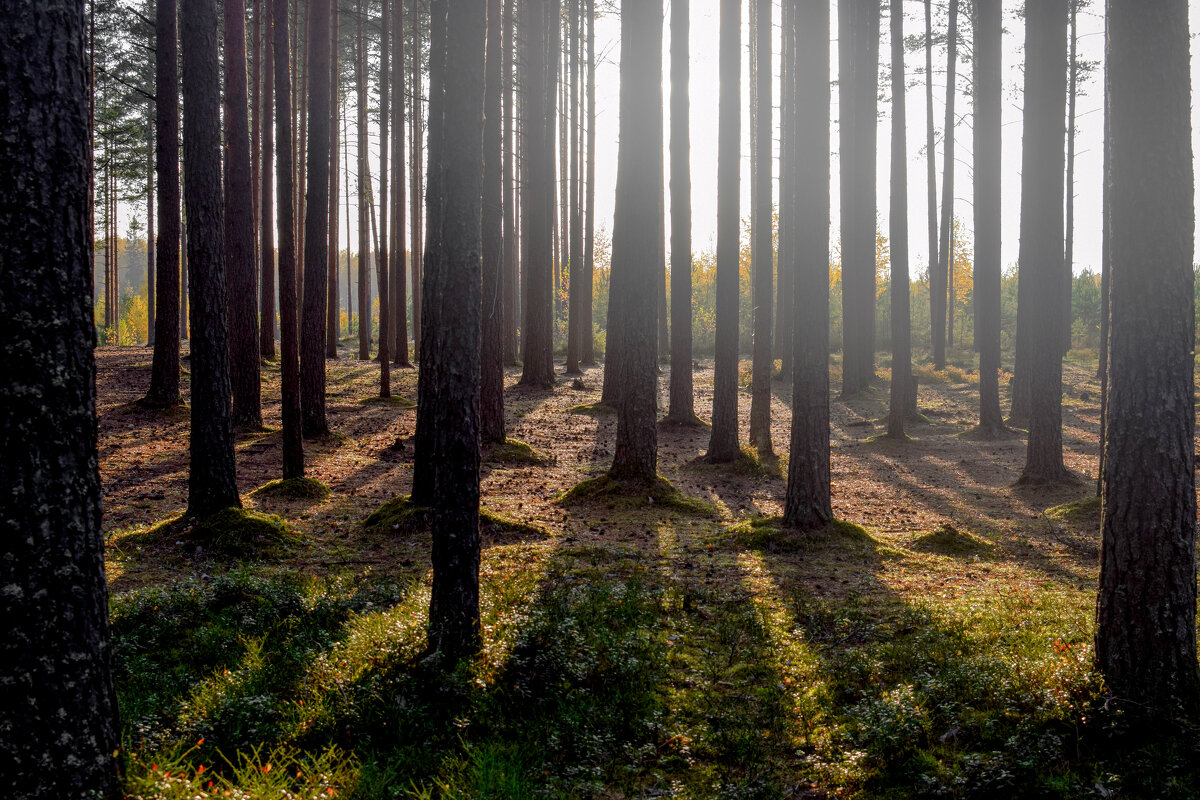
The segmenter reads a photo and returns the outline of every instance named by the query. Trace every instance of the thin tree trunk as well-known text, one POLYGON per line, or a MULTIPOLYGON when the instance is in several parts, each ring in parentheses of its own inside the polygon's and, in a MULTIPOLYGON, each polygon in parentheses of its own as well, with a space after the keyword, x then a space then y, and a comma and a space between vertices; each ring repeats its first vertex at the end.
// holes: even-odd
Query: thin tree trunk
POLYGON ((891 73, 892 107, 890 204, 889 223, 890 255, 890 288, 891 346, 892 354, 890 398, 887 431, 889 438, 906 439, 904 424, 909 411, 908 400, 912 369, 911 356, 908 203, 908 176, 906 90, 904 55, 903 0, 890 0, 891 36, 891 73))
POLYGON ((718 127, 718 189, 716 304, 716 344, 712 428, 706 460, 716 463, 730 462, 740 455, 738 443, 738 296, 740 229, 739 208, 741 101, 740 45, 741 39, 741 3, 737 0, 721 0, 719 53, 720 89, 718 127))
POLYGON ((927 213, 930 320, 930 346, 932 351, 936 339, 940 336, 937 322, 936 305, 937 294, 934 289, 934 277, 937 272, 939 241, 936 160, 936 135, 933 84, 933 33, 931 0, 924 0, 925 30, 925 42, 926 147, 927 213))
POLYGON ((568 108, 564 110, 564 117, 568 117, 569 143, 568 209, 567 213, 569 286, 568 291, 568 330, 566 374, 581 374, 580 366, 583 332, 582 327, 583 317, 582 304, 583 300, 582 229, 579 189, 579 134, 580 130, 579 107, 579 60, 578 56, 580 0, 570 0, 568 7, 568 73, 569 97, 568 108))
POLYGON ((482 237, 482 257, 480 413, 479 423, 481 440, 488 442, 503 442, 505 438, 503 397, 504 381, 503 358, 503 239, 502 98, 502 0, 487 0, 486 58, 482 142, 483 168, 481 233, 482 237))
POLYGON ((367 81, 367 56, 363 22, 365 11, 363 0, 358 0, 356 47, 356 76, 358 195, 358 271, 359 345, 358 359, 369 360, 373 310, 370 303, 370 280, 369 275, 370 249, 368 228, 369 224, 369 200, 370 196, 368 154, 369 147, 367 81))
POLYGON ((410 265, 412 289, 412 341, 415 359, 419 358, 421 335, 421 316, 423 296, 421 278, 424 266, 423 211, 426 205, 423 191, 421 133, 423 126, 423 107, 421 99, 422 86, 421 67, 421 36, 420 3, 413 1, 412 6, 412 33, 413 37, 412 80, 413 103, 412 112, 411 174, 412 178, 411 195, 411 243, 410 265))
POLYGON ((241 507, 236 480, 230 395, 228 313, 223 240, 223 218, 221 198, 221 134, 215 123, 220 110, 220 77, 217 40, 218 22, 216 0, 183 0, 181 11, 183 138, 186 160, 184 196, 189 223, 188 260, 192 270, 189 293, 195 323, 191 345, 191 430, 188 493, 188 516, 205 517, 227 507, 241 507))
POLYGON ((756 207, 752 209, 753 350, 750 426, 750 442, 762 456, 773 453, 771 439, 771 376, 773 365, 771 340, 774 272, 774 235, 772 217, 773 180, 772 176, 773 150, 772 117, 772 52, 773 30, 771 0, 754 0, 757 6, 756 105, 755 128, 751 134, 758 144, 756 207))
POLYGON ((774 352, 779 354, 781 369, 775 378, 786 381, 791 375, 792 349, 790 345, 792 306, 792 279, 791 254, 794 222, 783 215, 784 194, 791 191, 790 180, 782 168, 793 135, 794 121, 788 117, 795 112, 794 84, 795 78, 793 36, 787 32, 795 25, 792 18, 793 4, 784 1, 781 5, 781 21, 780 82, 780 162, 778 219, 779 218, 775 297, 776 311, 774 325, 774 352))
POLYGON ((329 159, 329 193, 327 277, 326 359, 338 359, 337 347, 340 334, 339 281, 339 257, 340 241, 339 208, 339 160, 340 136, 339 113, 340 108, 339 35, 339 16, 336 0, 330 3, 331 18, 330 47, 330 95, 329 112, 330 136, 329 159))
MULTIPOLYGON (((392 19, 393 59, 391 100, 392 104, 391 139, 392 155, 391 178, 391 246, 389 250, 391 300, 390 304, 392 345, 391 352, 394 364, 404 367, 411 367, 408 356, 407 313, 407 287, 404 216, 405 196, 404 148, 405 120, 404 86, 405 70, 403 25, 404 19, 404 0, 396 0, 396 9, 392 19)), ((415 195, 412 199, 414 206, 418 204, 415 195)))
POLYGON ((147 225, 147 290, 148 294, 147 307, 148 318, 147 337, 147 346, 152 347, 154 343, 155 331, 155 259, 154 176, 154 167, 153 163, 154 155, 153 143, 154 139, 154 126, 152 120, 147 130, 147 193, 146 197, 147 225))
POLYGON ((515 0, 505 0, 502 48, 503 126, 503 157, 504 161, 503 190, 504 215, 502 285, 503 343, 503 359, 506 364, 514 364, 518 361, 516 301, 519 239, 516 230, 517 197, 516 193, 514 135, 514 52, 515 0))
MULTIPOLYGON (((690 139, 690 0, 672 0, 671 21, 671 96, 670 183, 672 228, 671 237, 671 330, 671 363, 668 419, 674 423, 694 425, 698 422, 694 409, 692 345, 692 285, 690 139)), ((589 147, 589 166, 592 160, 589 147)))
MULTIPOLYGON (((391 397, 390 378, 391 354, 390 356, 392 315, 391 306, 390 265, 388 191, 389 170, 388 165, 388 132, 390 112, 390 39, 389 35, 391 10, 389 0, 382 0, 383 9, 381 35, 380 84, 380 189, 378 227, 376 245, 377 283, 380 307, 379 338, 377 357, 380 363, 380 398, 391 397)), ((375 211, 372 204, 373 221, 375 211)))
POLYGON ((584 364, 591 365, 595 363, 594 327, 593 311, 595 200, 596 65, 595 42, 595 0, 584 0, 587 19, 587 113, 586 176, 585 180, 586 206, 584 225, 584 265, 585 277, 583 283, 584 299, 583 304, 583 340, 581 357, 584 364))
POLYGON ((263 128, 262 143, 262 174, 260 244, 260 254, 261 262, 259 292, 260 324, 259 347, 262 358, 272 360, 275 356, 276 298, 275 274, 275 225, 272 192, 272 167, 274 159, 274 136, 271 129, 275 102, 274 84, 275 60, 274 51, 276 38, 272 32, 273 16, 271 6, 272 0, 262 0, 266 21, 264 49, 263 128))
POLYGON ((952 329, 952 305, 947 305, 947 292, 953 293, 950 288, 953 266, 952 233, 954 204, 955 150, 955 110, 956 88, 958 0, 950 0, 947 46, 947 81, 944 137, 943 185, 938 257, 935 270, 931 272, 930 279, 933 322, 933 353, 935 369, 945 369, 947 332, 952 329))
POLYGON ((1069 44, 1067 101, 1068 105, 1067 124, 1065 236, 1065 268, 1063 276, 1066 283, 1061 297, 1066 301, 1058 316, 1062 323, 1062 351, 1064 355, 1072 348, 1072 321, 1071 288, 1074 260, 1074 226, 1075 210, 1074 206, 1078 67, 1077 58, 1077 44, 1078 40, 1077 19, 1078 0, 1069 0, 1069 44))

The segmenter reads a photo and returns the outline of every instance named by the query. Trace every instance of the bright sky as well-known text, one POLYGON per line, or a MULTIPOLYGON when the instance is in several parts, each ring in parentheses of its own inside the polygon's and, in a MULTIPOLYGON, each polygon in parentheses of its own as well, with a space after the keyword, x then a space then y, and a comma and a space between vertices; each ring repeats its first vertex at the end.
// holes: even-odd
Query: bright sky
MULTIPOLYGON (((718 0, 693 0, 691 12, 691 100, 693 248, 697 252, 715 248, 719 25, 718 0)), ((1077 109, 1076 212, 1075 269, 1099 269, 1101 246, 1102 71, 1098 69, 1082 90, 1077 109)), ((1008 1, 1005 5, 1003 144, 1003 264, 1007 266, 1017 261, 1019 234, 1024 23, 1015 13, 1020 4, 1008 1)), ((909 171, 910 258, 915 273, 927 269, 926 201, 924 51, 907 55, 906 72, 910 83, 917 82, 907 94, 909 171)), ((597 20, 597 51, 608 56, 598 69, 597 164, 616 164, 618 146, 619 68, 619 17, 613 15, 597 20)), ((965 68, 960 64, 956 141, 957 170, 955 212, 971 228, 971 105, 961 73, 965 68)), ((889 186, 890 89, 888 101, 880 104, 877 205, 881 229, 887 231, 889 186)), ((743 7, 742 217, 749 214, 748 9, 743 7)), ((1103 61, 1103 0, 1095 0, 1093 10, 1079 15, 1079 58, 1103 61)), ((597 223, 611 230, 616 169, 597 169, 597 223)), ((837 86, 832 87, 831 167, 832 239, 838 238, 838 185, 837 86)), ((945 118, 945 53, 934 52, 935 118, 940 131, 945 118)), ((923 0, 906 0, 905 35, 924 33, 923 0)), ((671 0, 667 0, 666 42, 664 46, 664 98, 670 97, 669 61, 669 10, 671 0)), ((776 27, 774 92, 778 109, 778 44, 779 6, 776 2, 773 20, 776 27)), ((832 65, 837 65, 836 1, 831 16, 832 65)), ((886 17, 882 26, 881 59, 891 59, 886 17)), ((943 148, 939 132, 937 169, 940 199, 943 148)), ((1200 77, 1194 53, 1192 69, 1194 86, 1200 77)), ((1192 1, 1192 17, 1195 21, 1200 3, 1192 1)), ((1193 136, 1200 127, 1193 119, 1193 136)))

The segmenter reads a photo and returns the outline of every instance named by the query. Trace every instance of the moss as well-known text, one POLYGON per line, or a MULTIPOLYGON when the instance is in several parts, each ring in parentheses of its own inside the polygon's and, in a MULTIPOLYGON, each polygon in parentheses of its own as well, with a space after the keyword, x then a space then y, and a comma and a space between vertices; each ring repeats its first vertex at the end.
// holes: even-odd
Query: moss
POLYGON ((544 528, 538 525, 517 520, 506 515, 483 508, 480 508, 480 524, 481 532, 504 535, 511 535, 541 539, 548 538, 549 532, 544 528))
POLYGON ((150 530, 146 535, 147 541, 172 540, 181 543, 185 551, 192 555, 222 559, 245 560, 257 558, 273 559, 285 557, 307 543, 307 539, 292 529, 285 520, 278 516, 239 508, 228 508, 201 519, 182 517, 173 519, 150 530))
MULTIPOLYGON (((363 521, 364 527, 370 532, 408 536, 428 532, 432 523, 432 509, 412 504, 410 496, 401 496, 385 503, 363 521)), ((481 507, 479 516, 481 533, 543 538, 549 535, 545 529, 537 525, 520 521, 506 515, 481 507)))
POLYGON ((1082 529, 1099 530, 1100 525, 1101 501, 1099 497, 1090 497, 1046 509, 1045 514, 1050 520, 1082 529))
POLYGON ((518 440, 509 438, 502 443, 494 443, 487 446, 485 461, 514 464, 524 464, 539 465, 548 463, 549 459, 526 443, 518 440))
POLYGON ((273 481, 251 492, 251 496, 290 500, 324 500, 330 493, 330 489, 317 480, 309 478, 293 478, 273 481))
POLYGON ((740 449, 739 453, 732 462, 714 463, 708 462, 703 456, 692 460, 685 465, 690 469, 705 472, 717 472, 755 478, 783 478, 787 460, 773 453, 759 454, 753 447, 745 446, 740 449))
POLYGON ((401 408, 415 408, 417 404, 412 399, 397 395, 386 397, 372 396, 360 400, 360 403, 367 404, 388 405, 401 408))
POLYGON ((737 544, 753 549, 763 549, 781 552, 794 552, 832 546, 852 545, 873 547, 878 543, 863 527, 837 519, 823 527, 808 531, 802 531, 784 526, 782 517, 758 517, 737 523, 727 528, 728 533, 737 544))
POLYGON ((575 405, 568 409, 568 414, 574 414, 596 416, 602 416, 613 415, 617 412, 613 407, 599 402, 594 403, 575 405))
POLYGON ((979 556, 990 555, 994 549, 991 543, 968 531, 962 531, 949 524, 945 524, 937 529, 917 537, 912 549, 950 556, 979 556))
POLYGON ((681 492, 668 480, 660 476, 650 482, 617 480, 607 474, 585 480, 558 496, 555 502, 565 506, 599 503, 607 503, 609 507, 644 508, 662 508, 696 515, 711 516, 715 514, 715 507, 711 504, 681 492))

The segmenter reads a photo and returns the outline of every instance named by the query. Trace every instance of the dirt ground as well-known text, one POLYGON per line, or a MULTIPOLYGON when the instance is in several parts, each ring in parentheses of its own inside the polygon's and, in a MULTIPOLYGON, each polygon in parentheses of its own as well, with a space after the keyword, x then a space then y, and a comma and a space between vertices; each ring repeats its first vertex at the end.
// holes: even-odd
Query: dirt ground
MULTIPOLYGON (((1066 465, 1079 477, 1078 485, 1046 489, 1014 487, 1024 462, 1024 434, 1005 441, 983 442, 960 436, 975 423, 977 388, 968 372, 924 373, 918 403, 928 421, 911 425, 911 442, 875 440, 887 411, 886 369, 869 397, 832 403, 833 504, 837 517, 864 527, 881 545, 884 556, 872 571, 839 568, 838 558, 786 558, 786 581, 799 581, 816 595, 877 592, 951 597, 1049 582, 1083 592, 1095 586, 1099 531, 1059 523, 1045 515, 1046 508, 1092 496, 1097 465, 1099 401, 1093 366, 1070 363, 1065 366, 1063 432, 1066 465), (927 535, 946 526, 979 538, 996 552, 987 559, 949 559, 922 545, 927 535)), ((580 388, 562 376, 552 392, 517 387, 518 369, 507 370, 505 403, 509 436, 527 443, 544 459, 542 463, 502 463, 485 459, 482 486, 484 507, 538 527, 545 534, 517 542, 485 537, 484 567, 497 559, 536 560, 557 548, 609 548, 617 562, 650 557, 687 580, 702 583, 737 581, 754 593, 754 580, 712 539, 734 522, 782 513, 787 460, 775 474, 701 466, 692 462, 707 449, 708 430, 661 430, 659 438, 659 470, 680 489, 716 506, 714 518, 670 514, 650 525, 637 516, 602 507, 566 508, 554 502, 558 494, 609 466, 615 435, 615 417, 571 410, 598 400, 603 367, 587 368, 580 388)), ((282 515, 312 542, 291 566, 317 574, 359 571, 420 575, 427 569, 427 551, 418 543, 367 535, 360 522, 383 502, 408 493, 412 475, 411 437, 415 421, 416 373, 393 371, 394 402, 377 400, 378 364, 355 360, 349 351, 328 364, 328 411, 333 437, 305 443, 307 474, 331 488, 326 501, 257 499, 247 493, 280 476, 279 367, 264 367, 264 431, 237 435, 237 478, 247 506, 282 515)), ((102 348, 97 351, 101 468, 110 583, 115 593, 208 569, 166 544, 146 545, 135 534, 186 509, 189 419, 185 409, 155 413, 133 405, 149 384, 151 352, 144 348, 102 348)), ((788 385, 773 383, 773 441, 776 452, 786 457, 790 418, 788 385)), ((712 364, 704 361, 696 368, 696 412, 705 419, 712 410, 712 364)), ((749 395, 745 386, 739 398, 743 442, 748 428, 749 395)), ((666 365, 660 395, 666 405, 666 365)))

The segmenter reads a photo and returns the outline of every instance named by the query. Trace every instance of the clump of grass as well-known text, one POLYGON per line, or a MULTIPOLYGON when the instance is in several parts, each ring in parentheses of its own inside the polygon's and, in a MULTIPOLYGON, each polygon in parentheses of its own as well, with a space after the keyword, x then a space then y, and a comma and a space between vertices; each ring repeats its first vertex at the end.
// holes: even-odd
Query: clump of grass
POLYGON ((809 531, 801 531, 786 527, 781 517, 757 517, 733 524, 727 528, 727 532, 735 542, 742 546, 753 549, 762 549, 780 552, 794 552, 839 545, 852 545, 862 547, 874 547, 878 542, 862 527, 846 521, 836 520, 821 528, 809 531))
POLYGON ((1045 515, 1053 521, 1080 529, 1099 530, 1100 525, 1101 499, 1097 497, 1090 497, 1046 509, 1045 515))
POLYGON ((979 556, 990 555, 994 549, 993 545, 984 539, 968 531, 960 530, 949 524, 945 524, 935 530, 917 537, 913 545, 913 549, 950 556, 979 556))
POLYGON ((329 488, 322 483, 312 478, 303 477, 272 481, 252 491, 250 496, 289 500, 324 500, 330 493, 329 488))
POLYGON ((914 365, 914 373, 932 382, 945 384, 956 383, 960 384, 977 382, 977 376, 969 374, 957 365, 949 364, 942 370, 937 370, 933 364, 914 365))
POLYGON ((556 498, 556 503, 566 506, 605 502, 609 507, 646 508, 662 508, 694 515, 711 516, 716 512, 714 506, 702 500, 683 493, 665 478, 658 476, 651 483, 617 480, 607 474, 582 481, 556 498))
POLYGON ((775 453, 761 454, 753 447, 743 446, 732 462, 714 463, 708 461, 702 456, 687 463, 688 468, 706 472, 717 472, 753 478, 782 478, 785 470, 785 460, 775 453))
POLYGON ((568 408, 567 413, 572 414, 595 416, 607 416, 616 414, 616 409, 609 405, 598 402, 587 404, 580 404, 568 408))
MULTIPOLYGON (((369 532, 406 536, 410 536, 428 532, 432 523, 432 509, 413 504, 410 496, 401 496, 389 501, 381 506, 363 521, 364 526, 369 532)), ((549 535, 545 529, 481 507, 479 516, 481 533, 502 534, 543 538, 549 535)))
POLYGON ((502 443, 489 444, 486 453, 486 460, 501 463, 539 465, 548 463, 549 459, 544 455, 526 443, 516 439, 508 438, 502 443))
POLYGON ((154 527, 139 537, 150 543, 173 541, 181 543, 186 554, 223 560, 273 559, 286 557, 308 542, 306 538, 292 529, 285 520, 278 516, 239 508, 227 508, 204 518, 177 517, 154 527))
POLYGON ((415 408, 417 404, 411 399, 398 395, 394 395, 387 397, 379 397, 377 395, 361 399, 360 403, 364 404, 385 405, 402 408, 415 408))
POLYGON ((521 521, 500 513, 481 507, 479 516, 481 532, 504 535, 512 535, 542 539, 549 537, 549 532, 544 528, 538 525, 521 521))

